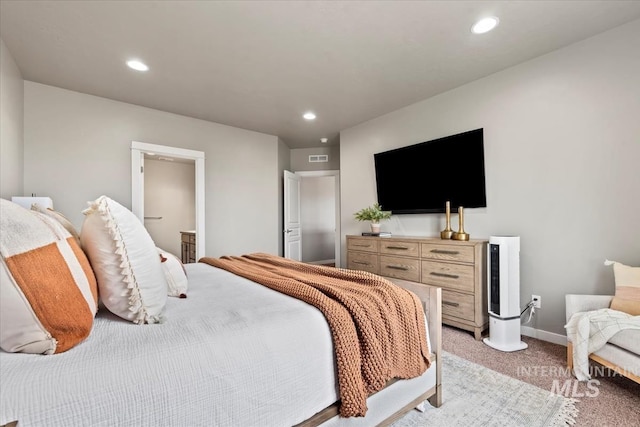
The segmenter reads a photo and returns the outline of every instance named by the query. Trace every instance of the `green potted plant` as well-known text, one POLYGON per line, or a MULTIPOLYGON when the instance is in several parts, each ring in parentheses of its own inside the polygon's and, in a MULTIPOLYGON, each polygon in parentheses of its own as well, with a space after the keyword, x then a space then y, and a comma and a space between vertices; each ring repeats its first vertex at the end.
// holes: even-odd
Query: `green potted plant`
POLYGON ((391 217, 392 213, 391 211, 383 211, 381 206, 377 202, 373 205, 362 209, 354 214, 356 220, 361 221, 370 221, 371 231, 374 233, 380 233, 380 221, 388 219, 391 217))

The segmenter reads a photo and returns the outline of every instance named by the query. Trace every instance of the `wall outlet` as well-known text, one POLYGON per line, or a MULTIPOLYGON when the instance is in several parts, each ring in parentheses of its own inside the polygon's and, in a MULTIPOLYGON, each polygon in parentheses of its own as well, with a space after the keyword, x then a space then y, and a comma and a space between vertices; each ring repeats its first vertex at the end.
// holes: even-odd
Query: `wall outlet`
POLYGON ((532 298, 533 303, 533 307, 539 309, 541 308, 541 296, 537 295, 532 295, 531 300, 532 298))

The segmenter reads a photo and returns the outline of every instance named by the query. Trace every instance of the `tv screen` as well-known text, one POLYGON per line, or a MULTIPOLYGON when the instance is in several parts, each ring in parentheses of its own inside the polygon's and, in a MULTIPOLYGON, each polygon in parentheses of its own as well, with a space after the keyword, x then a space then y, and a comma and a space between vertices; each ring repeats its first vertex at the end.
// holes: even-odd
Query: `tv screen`
POLYGON ((473 130, 409 146, 374 154, 378 202, 384 210, 390 210, 394 214, 445 213, 445 202, 450 201, 452 211, 456 211, 459 206, 470 208, 486 207, 485 173, 484 164, 483 128, 473 130))

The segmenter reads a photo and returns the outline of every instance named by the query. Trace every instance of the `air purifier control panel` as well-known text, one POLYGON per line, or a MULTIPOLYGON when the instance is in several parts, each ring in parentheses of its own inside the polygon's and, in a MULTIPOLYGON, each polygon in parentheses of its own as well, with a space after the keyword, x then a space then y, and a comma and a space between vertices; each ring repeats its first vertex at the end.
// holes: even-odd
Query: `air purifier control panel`
POLYGON ((489 272, 490 280, 489 284, 490 300, 490 311, 500 316, 500 244, 489 244, 489 261, 490 267, 489 272))

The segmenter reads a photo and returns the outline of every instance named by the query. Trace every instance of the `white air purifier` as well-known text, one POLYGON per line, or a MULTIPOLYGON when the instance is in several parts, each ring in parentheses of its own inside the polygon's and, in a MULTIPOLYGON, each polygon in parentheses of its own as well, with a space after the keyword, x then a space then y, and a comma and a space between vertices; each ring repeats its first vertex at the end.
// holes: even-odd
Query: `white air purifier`
POLYGON ((485 344, 500 351, 511 352, 527 348, 527 344, 521 341, 521 335, 520 288, 519 258, 520 248, 520 236, 491 236, 488 245, 487 267, 488 274, 489 337, 483 340, 485 344))

